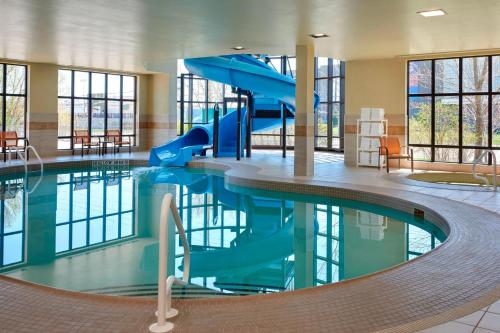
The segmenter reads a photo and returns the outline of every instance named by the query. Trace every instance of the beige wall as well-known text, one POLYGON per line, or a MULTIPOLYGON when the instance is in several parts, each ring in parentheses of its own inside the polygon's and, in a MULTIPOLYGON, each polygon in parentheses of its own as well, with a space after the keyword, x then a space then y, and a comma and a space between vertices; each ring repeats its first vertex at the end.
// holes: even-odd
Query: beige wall
POLYGON ((363 107, 384 108, 389 124, 389 134, 399 135, 402 143, 405 143, 406 105, 406 60, 401 58, 392 58, 388 59, 346 61, 345 94, 345 139, 344 143, 345 155, 345 163, 348 165, 355 165, 356 161, 356 121, 360 115, 360 109, 363 107))
POLYGON ((52 156, 57 154, 57 121, 58 117, 57 113, 58 107, 58 66, 50 64, 40 64, 36 63, 29 65, 28 88, 28 117, 27 122, 28 138, 30 142, 37 150, 41 156, 52 156))
MULTIPOLYGON (((153 145, 166 142, 176 136, 176 60, 171 60, 163 69, 167 72, 150 74, 124 73, 138 76, 138 83, 137 120, 136 127, 138 150, 147 150, 153 145)), ((21 62, 28 65, 28 102, 27 137, 43 157, 69 154, 70 152, 57 150, 58 92, 58 70, 60 66, 54 64, 32 63, 21 62)), ((11 63, 20 63, 6 59, 0 59, 0 62, 11 63)), ((92 68, 80 68, 81 70, 92 71, 92 68)), ((97 70, 107 72, 104 68, 97 70)))

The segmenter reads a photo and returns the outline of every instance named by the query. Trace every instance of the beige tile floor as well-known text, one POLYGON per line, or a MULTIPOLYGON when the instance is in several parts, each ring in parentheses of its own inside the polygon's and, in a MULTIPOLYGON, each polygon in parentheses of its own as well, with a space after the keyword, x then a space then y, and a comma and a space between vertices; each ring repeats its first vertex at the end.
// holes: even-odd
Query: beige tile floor
MULTIPOLYGON (((311 179, 318 180, 331 181, 363 185, 370 185, 411 191, 445 198, 475 205, 500 214, 500 192, 494 193, 490 191, 464 190, 452 190, 445 188, 412 185, 401 183, 398 178, 410 173, 408 169, 395 170, 388 176, 385 171, 380 171, 375 168, 362 167, 364 168, 348 167, 343 164, 343 155, 323 152, 315 152, 315 175, 311 179)), ((293 151, 288 151, 286 159, 283 159, 280 152, 269 150, 254 151, 251 159, 242 158, 241 162, 258 166, 266 164, 266 176, 282 178, 287 177, 293 177, 293 151)), ((218 160, 231 161, 236 159, 223 158, 218 160)))
POLYGON ((459 319, 421 331, 421 333, 485 333, 500 332, 500 301, 497 302, 483 309, 483 311, 478 311, 459 319))
MULTIPOLYGON (((397 178, 408 174, 408 170, 398 170, 388 176, 384 172, 371 168, 362 168, 346 167, 343 163, 343 156, 339 154, 317 152, 315 156, 315 175, 311 177, 297 177, 300 178, 316 180, 327 182, 331 181, 363 185, 369 185, 406 190, 449 199, 474 205, 500 214, 500 192, 496 193, 486 191, 456 190, 400 183, 397 178)), ((477 333, 500 332, 500 300, 488 307, 459 319, 422 331, 427 333, 444 332, 472 332, 477 333)), ((236 162, 234 158, 218 159, 227 164, 242 163, 259 166, 266 165, 266 177, 286 178, 293 177, 293 152, 288 152, 288 157, 284 160, 278 151, 261 151, 254 151, 251 159, 243 158, 240 162, 236 162)), ((125 152, 114 157, 119 158, 147 159, 149 153, 134 153, 130 155, 125 152)), ((48 159, 46 161, 65 161, 80 160, 81 156, 65 156, 48 159)), ((102 158, 95 155, 85 158, 98 159, 102 158)), ((8 164, 18 164, 20 161, 13 161, 8 164)))

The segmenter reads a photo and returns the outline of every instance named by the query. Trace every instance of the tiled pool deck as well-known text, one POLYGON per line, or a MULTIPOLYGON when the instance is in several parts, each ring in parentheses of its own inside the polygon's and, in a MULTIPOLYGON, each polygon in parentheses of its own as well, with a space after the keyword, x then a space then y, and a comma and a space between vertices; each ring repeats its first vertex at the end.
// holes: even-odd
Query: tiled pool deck
MULTIPOLYGON (((341 154, 316 153, 315 177, 293 177, 293 156, 283 160, 277 152, 254 151, 254 157, 237 162, 233 159, 206 159, 194 161, 193 166, 208 166, 227 169, 226 180, 233 185, 257 186, 265 189, 339 196, 379 203, 411 212, 417 207, 426 211, 426 218, 450 231, 449 239, 437 249, 412 261, 372 275, 331 285, 272 295, 198 300, 181 300, 174 302, 181 314, 173 320, 176 332, 367 332, 411 332, 448 322, 428 332, 500 332, 500 303, 489 305, 500 299, 500 193, 456 190, 418 186, 397 182, 376 170, 344 167, 341 154)), ((154 321, 155 302, 149 300, 81 294, 56 290, 2 277, 0 281, 0 331, 13 332, 39 331, 44 332, 147 332, 148 325, 154 321)), ((60 162, 79 161, 79 156, 54 159, 60 162)), ((131 157, 138 160, 146 158, 146 154, 136 153, 131 157)), ((119 156, 128 159, 128 153, 119 156)))

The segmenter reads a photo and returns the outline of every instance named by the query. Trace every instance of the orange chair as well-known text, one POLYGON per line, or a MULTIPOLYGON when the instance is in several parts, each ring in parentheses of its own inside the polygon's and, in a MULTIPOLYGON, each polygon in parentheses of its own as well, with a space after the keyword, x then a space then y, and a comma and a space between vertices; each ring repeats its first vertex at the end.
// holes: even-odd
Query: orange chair
MULTIPOLYGON (((8 131, 4 132, 0 132, 0 139, 3 150, 4 156, 4 162, 6 162, 7 151, 10 154, 15 147, 16 157, 17 159, 17 149, 25 149, 25 147, 29 145, 28 139, 19 138, 16 131, 8 131), (23 141, 23 144, 21 146, 20 141, 23 141)), ((26 159, 29 160, 29 153, 26 154, 26 159)))
POLYGON ((81 156, 83 157, 85 147, 87 150, 87 154, 89 154, 90 149, 95 148, 99 149, 100 147, 98 142, 92 142, 91 137, 88 130, 74 130, 73 143, 73 156, 75 149, 75 145, 80 144, 81 146, 81 156))
POLYGON ((128 140, 124 140, 120 130, 107 130, 106 133, 106 139, 107 141, 111 141, 113 144, 113 153, 119 152, 119 149, 124 146, 128 146, 129 150, 129 153, 131 153, 131 145, 130 136, 128 140))
POLYGON ((389 173, 389 160, 393 159, 397 159, 399 164, 399 169, 401 165, 401 159, 411 160, 411 171, 413 172, 414 168, 413 149, 409 149, 409 147, 401 146, 398 136, 384 136, 379 138, 380 143, 379 152, 378 166, 381 167, 381 157, 382 155, 386 157, 386 163, 387 173, 389 173), (406 154, 402 153, 403 148, 407 148, 406 154))

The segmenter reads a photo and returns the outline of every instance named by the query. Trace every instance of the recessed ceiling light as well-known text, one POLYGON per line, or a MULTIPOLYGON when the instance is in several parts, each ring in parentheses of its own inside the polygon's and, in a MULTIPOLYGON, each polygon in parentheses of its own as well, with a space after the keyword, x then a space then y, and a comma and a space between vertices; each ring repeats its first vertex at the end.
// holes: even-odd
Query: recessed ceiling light
POLYGON ((242 46, 236 46, 231 49, 239 51, 241 50, 243 50, 246 48, 242 46))
POLYGON ((313 38, 323 38, 330 37, 327 34, 323 33, 317 33, 313 34, 308 35, 313 38))
POLYGON ((435 10, 421 11, 417 13, 425 17, 429 17, 442 16, 447 14, 444 10, 440 9, 437 9, 435 10))

